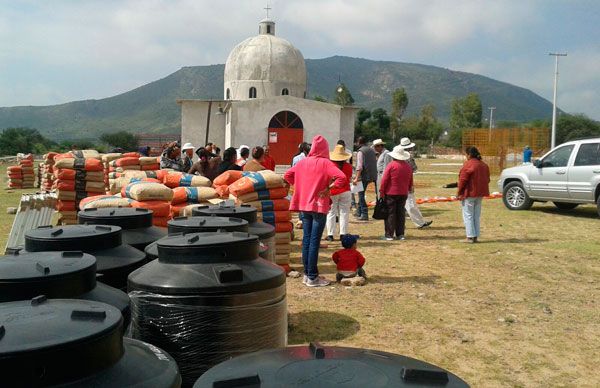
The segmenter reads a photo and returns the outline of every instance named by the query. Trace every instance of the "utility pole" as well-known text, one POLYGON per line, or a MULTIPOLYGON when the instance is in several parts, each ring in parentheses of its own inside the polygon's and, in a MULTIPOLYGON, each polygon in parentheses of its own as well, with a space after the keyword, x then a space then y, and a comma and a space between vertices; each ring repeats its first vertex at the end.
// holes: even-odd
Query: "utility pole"
POLYGON ((488 108, 490 111, 489 128, 489 132, 488 141, 491 142, 491 137, 493 125, 493 111, 497 108, 495 107, 488 107, 488 108))
POLYGON ((549 53, 549 55, 555 57, 555 69, 554 80, 553 103, 552 121, 551 140, 551 148, 553 149, 556 145, 556 111, 557 93, 558 71, 558 60, 560 56, 567 56, 567 53, 549 53))

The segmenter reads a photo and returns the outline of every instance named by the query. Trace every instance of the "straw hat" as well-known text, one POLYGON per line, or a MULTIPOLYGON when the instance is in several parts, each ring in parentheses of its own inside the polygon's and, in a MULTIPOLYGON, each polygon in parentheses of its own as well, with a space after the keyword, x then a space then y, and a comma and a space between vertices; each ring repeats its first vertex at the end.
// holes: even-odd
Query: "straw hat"
POLYGON ((335 161, 345 161, 351 158, 353 154, 346 152, 346 151, 343 145, 336 145, 334 149, 330 154, 330 160, 335 161))
POLYGON ((385 145, 385 141, 384 143, 382 139, 377 139, 372 142, 373 147, 374 146, 383 145, 385 145))
POLYGON ((192 149, 193 151, 194 147, 191 142, 190 144, 189 142, 187 143, 185 143, 181 149, 182 151, 186 151, 188 149, 192 149))
POLYGON ((409 138, 407 137, 405 137, 401 139, 400 145, 402 148, 403 149, 409 149, 415 147, 415 143, 411 142, 409 138))
POLYGON ((410 159, 410 153, 406 152, 401 144, 397 146, 395 146, 392 152, 388 153, 388 155, 394 159, 404 161, 410 159))

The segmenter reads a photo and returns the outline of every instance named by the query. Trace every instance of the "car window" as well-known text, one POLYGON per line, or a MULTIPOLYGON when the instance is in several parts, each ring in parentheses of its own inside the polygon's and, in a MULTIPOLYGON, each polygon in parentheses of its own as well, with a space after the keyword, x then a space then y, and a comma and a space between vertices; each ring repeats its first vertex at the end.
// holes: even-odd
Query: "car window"
POLYGON ((571 154, 574 147, 574 145, 569 145, 567 146, 561 147, 553 151, 544 158, 542 162, 542 167, 566 167, 568 163, 571 154))
POLYGON ((600 143, 588 143, 586 144, 581 144, 574 164, 576 166, 583 166, 600 165, 600 143))

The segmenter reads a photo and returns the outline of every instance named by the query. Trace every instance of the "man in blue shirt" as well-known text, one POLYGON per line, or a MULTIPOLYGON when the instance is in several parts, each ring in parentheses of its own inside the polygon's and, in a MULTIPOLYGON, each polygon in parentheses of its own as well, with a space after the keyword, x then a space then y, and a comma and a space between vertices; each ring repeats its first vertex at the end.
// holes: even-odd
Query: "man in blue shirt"
POLYGON ((531 163, 531 160, 533 152, 530 148, 529 146, 525 146, 523 153, 523 163, 526 164, 531 163))

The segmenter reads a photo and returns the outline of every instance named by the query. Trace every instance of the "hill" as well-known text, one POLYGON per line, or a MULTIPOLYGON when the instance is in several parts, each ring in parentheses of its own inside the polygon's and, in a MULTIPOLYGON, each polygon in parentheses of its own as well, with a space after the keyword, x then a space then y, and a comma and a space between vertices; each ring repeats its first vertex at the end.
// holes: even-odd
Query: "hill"
MULTIPOLYGON (((368 108, 380 107, 389 108, 391 91, 399 87, 405 87, 409 97, 408 114, 417 113, 426 103, 435 105, 440 119, 447 119, 452 99, 473 92, 480 94, 484 108, 492 105, 497 107, 495 114, 496 120, 528 121, 549 116, 551 111, 551 103, 529 90, 483 76, 426 65, 406 63, 377 61, 347 57, 335 56, 330 58, 306 60, 308 75, 308 97, 319 95, 331 99, 338 82, 338 75, 348 87, 358 105, 368 108)), ((180 131, 180 109, 176 102, 177 98, 222 98, 222 90, 224 65, 184 67, 164 78, 119 95, 103 99, 78 101, 52 106, 25 106, 0 108, 0 128, 26 126, 39 129, 44 135, 56 140, 86 138, 95 138, 103 132, 125 130, 142 133, 171 133, 180 131)))

